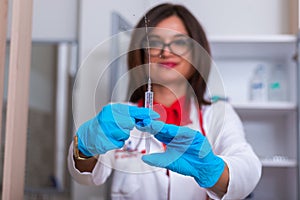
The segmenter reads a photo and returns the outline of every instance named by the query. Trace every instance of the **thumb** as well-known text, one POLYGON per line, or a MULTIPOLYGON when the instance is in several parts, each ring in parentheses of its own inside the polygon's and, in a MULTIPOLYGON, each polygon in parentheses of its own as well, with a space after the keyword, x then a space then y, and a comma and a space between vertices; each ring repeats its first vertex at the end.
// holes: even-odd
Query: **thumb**
POLYGON ((142 160, 146 163, 150 165, 158 167, 165 168, 173 162, 168 158, 169 156, 165 153, 155 153, 151 154, 145 155, 142 156, 142 160))
POLYGON ((142 107, 130 106, 129 108, 129 112, 131 116, 132 117, 136 119, 146 119, 148 118, 153 119, 157 119, 161 116, 159 114, 151 109, 142 107))

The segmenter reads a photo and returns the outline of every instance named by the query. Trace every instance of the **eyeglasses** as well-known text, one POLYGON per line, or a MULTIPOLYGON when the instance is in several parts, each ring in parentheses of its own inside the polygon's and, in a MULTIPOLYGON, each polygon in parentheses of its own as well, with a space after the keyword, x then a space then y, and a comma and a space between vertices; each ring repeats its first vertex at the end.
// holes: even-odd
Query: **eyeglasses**
POLYGON ((158 56, 162 55, 166 47, 168 47, 169 51, 174 54, 179 55, 183 55, 190 51, 192 48, 192 43, 190 39, 186 37, 182 37, 174 40, 169 43, 165 43, 162 41, 156 38, 157 39, 149 39, 149 44, 148 41, 144 41, 142 46, 143 46, 144 49, 149 49, 149 52, 151 56, 158 56))

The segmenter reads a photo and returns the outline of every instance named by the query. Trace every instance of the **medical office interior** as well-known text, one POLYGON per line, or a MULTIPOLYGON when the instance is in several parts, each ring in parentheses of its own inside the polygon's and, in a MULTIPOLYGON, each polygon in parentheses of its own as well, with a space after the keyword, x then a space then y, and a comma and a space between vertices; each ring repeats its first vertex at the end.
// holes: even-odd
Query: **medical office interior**
MULTIPOLYGON (((27 129, 25 176, 23 192, 24 199, 99 200, 110 199, 108 183, 98 187, 80 185, 72 180, 68 173, 66 159, 69 146, 76 128, 82 123, 90 118, 106 104, 110 101, 114 85, 126 70, 126 62, 123 57, 112 60, 128 47, 130 35, 121 33, 130 29, 148 9, 162 2, 171 2, 183 4, 195 15, 205 28, 211 45, 213 60, 217 69, 214 73, 220 73, 226 96, 218 96, 232 104, 243 121, 246 137, 261 160, 263 167, 261 180, 248 199, 299 199, 299 156, 299 70, 298 52, 299 38, 299 8, 298 0, 228 0, 224 1, 212 0, 177 0, 172 1, 150 0, 113 0, 109 1, 91 0, 33 0, 31 65, 30 69, 30 86, 27 129), (277 82, 262 92, 254 91, 253 85, 263 81, 277 82), (89 67, 81 68, 85 62, 90 62, 89 67), (121 32, 116 39, 112 36, 121 32), (89 103, 85 99, 92 99, 89 103)), ((5 161, 6 122, 8 98, 8 90, 11 24, 12 20, 12 0, 8 4, 8 20, 5 59, 4 80, 0 84, 4 84, 1 131, 0 175, 1 187, 4 173, 3 165, 5 161)), ((123 89, 115 90, 114 100, 122 100, 125 94, 123 89)))

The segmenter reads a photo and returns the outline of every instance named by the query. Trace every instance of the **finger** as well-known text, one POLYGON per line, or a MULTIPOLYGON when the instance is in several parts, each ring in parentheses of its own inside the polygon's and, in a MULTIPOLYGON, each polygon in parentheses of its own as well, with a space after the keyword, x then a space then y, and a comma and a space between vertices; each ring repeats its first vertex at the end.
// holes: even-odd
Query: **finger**
MULTIPOLYGON (((116 141, 117 140, 113 141, 112 141, 116 147, 121 148, 124 146, 125 142, 124 140, 116 141)), ((111 150, 116 148, 112 148, 109 150, 111 150)))
POLYGON ((165 129, 166 124, 164 122, 160 121, 152 121, 152 124, 151 122, 150 127, 153 131, 154 132, 158 134, 160 133, 164 133, 166 128, 165 129))
POLYGON ((110 130, 109 133, 106 133, 107 136, 111 138, 112 141, 124 141, 128 139, 130 135, 130 130, 125 129, 121 130, 119 129, 115 129, 113 126, 111 130, 110 128, 111 132, 110 130))
POLYGON ((151 120, 149 124, 146 125, 144 124, 137 123, 136 125, 137 129, 143 132, 147 132, 153 135, 160 141, 166 144, 168 144, 174 137, 174 133, 172 132, 176 132, 175 130, 177 130, 177 126, 174 126, 174 130, 174 131, 171 130, 173 126, 173 125, 166 124, 160 121, 155 120, 151 120))
POLYGON ((176 165, 176 161, 178 161, 182 155, 183 154, 178 152, 175 150, 167 150, 166 152, 160 153, 155 153, 142 156, 142 160, 146 163, 153 166, 160 167, 168 169, 173 170, 176 165))
POLYGON ((137 121, 136 124, 137 129, 141 131, 150 133, 154 135, 155 135, 162 129, 165 124, 163 122, 154 120, 150 120, 144 119, 146 120, 137 121), (154 123, 154 128, 153 126, 154 123))
POLYGON ((152 119, 156 119, 160 117, 159 114, 152 110, 148 108, 140 108, 135 106, 131 106, 124 104, 110 104, 108 107, 108 113, 110 109, 111 110, 111 114, 115 120, 116 124, 122 128, 129 129, 131 130, 137 122, 144 124, 148 122, 150 122, 146 120, 152 119))
POLYGON ((153 121, 150 126, 153 132, 157 134, 153 135, 160 141, 166 144, 170 143, 174 138, 177 134, 179 130, 179 126, 168 124, 166 124, 160 121, 153 121))
POLYGON ((165 153, 152 153, 154 154, 150 154, 142 156, 142 160, 146 163, 152 166, 160 167, 162 168, 166 168, 170 163, 167 159, 167 157, 165 153))
POLYGON ((130 105, 129 110, 131 117, 135 118, 136 119, 145 119, 149 118, 152 119, 156 119, 160 118, 160 115, 156 112, 151 109, 142 107, 131 106, 130 105))
POLYGON ((101 113, 100 111, 100 119, 105 119, 102 121, 107 122, 115 125, 120 129, 125 129, 132 130, 135 125, 135 121, 131 116, 130 118, 129 106, 124 104, 107 104, 103 109, 101 113))
MULTIPOLYGON (((136 126, 142 129, 145 127, 148 127, 151 123, 152 120, 150 119, 145 119, 141 120, 135 120, 135 122, 136 126)), ((149 129, 147 128, 143 130, 149 129)))
POLYGON ((96 154, 97 152, 93 152, 93 149, 104 149, 107 150, 103 152, 99 151, 98 152, 99 153, 104 153, 108 150, 120 148, 124 145, 124 141, 128 139, 130 135, 130 130, 124 129, 120 129, 115 127, 114 123, 106 123, 102 121, 100 121, 100 126, 98 119, 94 118, 88 122, 88 132, 90 133, 94 132, 94 134, 89 134, 89 140, 93 142, 91 143, 97 144, 92 148, 91 153, 92 153, 96 154))

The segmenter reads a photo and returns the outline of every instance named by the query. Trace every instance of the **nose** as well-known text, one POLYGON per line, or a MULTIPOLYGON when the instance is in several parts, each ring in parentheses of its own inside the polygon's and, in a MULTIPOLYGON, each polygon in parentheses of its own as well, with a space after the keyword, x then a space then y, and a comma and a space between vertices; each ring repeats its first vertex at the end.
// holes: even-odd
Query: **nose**
POLYGON ((167 57, 171 55, 173 55, 173 53, 172 53, 169 45, 167 44, 168 45, 165 44, 163 48, 161 50, 159 57, 167 57))

